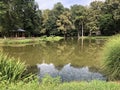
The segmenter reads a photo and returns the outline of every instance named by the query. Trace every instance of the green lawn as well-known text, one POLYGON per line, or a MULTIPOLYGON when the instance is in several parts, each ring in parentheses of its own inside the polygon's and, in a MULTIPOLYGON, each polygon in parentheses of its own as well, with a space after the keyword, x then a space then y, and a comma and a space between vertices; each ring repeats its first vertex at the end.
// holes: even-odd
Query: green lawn
MULTIPOLYGON (((34 43, 38 43, 42 41, 48 41, 52 42, 61 40, 62 38, 63 40, 63 37, 57 36, 53 37, 55 36, 52 36, 48 37, 44 36, 42 37, 38 37, 24 38, 10 38, 2 39, 1 37, 0 42, 0 44, 21 44, 34 43)), ((112 36, 84 36, 85 39, 107 39, 112 36)))
POLYGON ((88 39, 107 39, 113 36, 86 36, 83 38, 88 39))
POLYGON ((63 37, 55 36, 56 37, 50 36, 52 37, 47 37, 43 36, 45 37, 41 37, 33 38, 35 37, 31 38, 10 38, 2 39, 1 37, 0 42, 0 44, 20 44, 33 43, 38 43, 42 41, 48 41, 52 42, 61 40, 62 38, 63 40, 63 37))
POLYGON ((107 82, 101 81, 84 82, 67 82, 58 84, 52 83, 39 83, 36 81, 32 81, 28 83, 19 82, 15 84, 14 83, 6 84, 1 83, 0 86, 0 90, 120 90, 120 84, 118 83, 107 82))

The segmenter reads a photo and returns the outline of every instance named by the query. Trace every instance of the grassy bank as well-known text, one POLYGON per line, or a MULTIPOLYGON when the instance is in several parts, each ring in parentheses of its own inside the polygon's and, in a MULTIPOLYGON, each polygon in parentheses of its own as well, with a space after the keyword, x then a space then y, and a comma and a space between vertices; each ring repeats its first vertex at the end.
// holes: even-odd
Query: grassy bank
MULTIPOLYGON (((1 37, 0 42, 0 44, 21 44, 34 43, 38 43, 42 41, 48 41, 52 42, 61 40, 62 38, 63 40, 63 37, 57 36, 53 37, 55 36, 52 36, 48 37, 44 36, 42 37, 38 37, 24 38, 10 38, 2 39, 1 37)), ((107 39, 111 37, 112 36, 84 36, 84 39, 107 39)))
MULTIPOLYGON (((120 90, 120 83, 118 82, 113 82, 99 81, 93 80, 95 81, 87 82, 80 81, 78 82, 79 81, 67 82, 61 82, 60 78, 53 78, 49 77, 49 76, 42 79, 41 82, 39 82, 37 77, 33 79, 32 75, 28 77, 27 76, 26 77, 24 73, 27 69, 26 70, 26 66, 25 64, 20 62, 16 62, 16 60, 8 57, 7 55, 2 55, 4 54, 0 53, 1 57, 0 55, 0 90, 120 90)), ((53 39, 53 37, 42 37, 42 39, 38 38, 33 38, 33 40, 38 40, 38 42, 41 41, 49 41, 47 40, 52 41, 53 39)), ((53 41, 57 40, 59 39, 56 39, 53 41)), ((28 39, 23 39, 26 40, 28 39)), ((18 43, 17 40, 16 42, 18 43)), ((120 51, 119 49, 118 51, 120 51)), ((29 42, 29 39, 28 40, 29 42)))
POLYGON ((86 36, 83 38, 88 39, 107 39, 113 36, 86 36))
POLYGON ((70 82, 61 82, 61 79, 59 77, 55 78, 53 78, 49 76, 48 75, 41 80, 39 82, 37 77, 38 76, 36 76, 32 74, 31 75, 29 74, 24 74, 24 73, 27 69, 25 64, 15 60, 16 59, 10 58, 6 55, 3 55, 1 52, 0 54, 0 90, 120 90, 120 83, 114 82, 97 81, 85 82, 81 81, 81 82, 76 81, 70 82))
POLYGON ((0 44, 20 44, 33 43, 38 43, 42 41, 51 41, 49 42, 58 41, 64 38, 62 37, 57 36, 53 37, 54 36, 49 37, 43 36, 44 37, 40 37, 34 38, 35 37, 29 38, 12 38, 0 39, 0 44))
POLYGON ((71 82, 67 83, 69 82, 61 83, 56 84, 58 83, 48 83, 50 82, 46 83, 38 83, 38 81, 34 81, 36 80, 32 81, 31 81, 27 83, 25 83, 22 81, 15 83, 8 83, 6 86, 6 83, 0 83, 0 89, 3 90, 120 90, 120 85, 119 83, 107 82, 99 81, 83 82, 71 82))
MULTIPOLYGON (((45 37, 47 36, 41 36, 43 37, 38 37, 24 38, 10 38, 2 39, 1 37, 0 42, 0 44, 23 44, 34 43, 38 43, 44 41, 48 41, 52 42, 61 40, 62 38, 63 40, 63 37, 57 36, 53 37, 55 36, 45 37)), ((84 36, 84 39, 107 39, 111 37, 112 36, 84 36)))

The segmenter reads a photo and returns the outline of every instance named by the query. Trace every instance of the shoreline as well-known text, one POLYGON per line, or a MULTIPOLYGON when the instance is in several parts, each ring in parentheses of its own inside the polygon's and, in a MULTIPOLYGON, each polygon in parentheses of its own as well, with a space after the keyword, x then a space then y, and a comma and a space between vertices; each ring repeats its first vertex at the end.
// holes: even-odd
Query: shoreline
POLYGON ((47 41, 51 42, 58 41, 62 39, 63 39, 63 37, 57 36, 53 37, 52 36, 48 37, 38 37, 24 38, 6 38, 4 39, 0 38, 0 44, 4 45, 15 44, 25 44, 38 43, 43 41, 47 41))

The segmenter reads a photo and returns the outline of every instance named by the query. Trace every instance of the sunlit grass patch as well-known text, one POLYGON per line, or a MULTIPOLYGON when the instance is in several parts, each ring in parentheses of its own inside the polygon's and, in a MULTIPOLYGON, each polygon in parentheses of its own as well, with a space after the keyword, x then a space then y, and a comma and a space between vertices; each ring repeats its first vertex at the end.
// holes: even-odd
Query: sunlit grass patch
POLYGON ((62 39, 63 39, 63 37, 55 36, 56 37, 52 36, 48 37, 44 36, 43 37, 39 37, 25 38, 10 38, 4 39, 0 39, 0 44, 20 44, 33 43, 38 43, 42 41, 48 41, 53 42, 51 41, 55 42, 53 41, 58 41, 62 39))

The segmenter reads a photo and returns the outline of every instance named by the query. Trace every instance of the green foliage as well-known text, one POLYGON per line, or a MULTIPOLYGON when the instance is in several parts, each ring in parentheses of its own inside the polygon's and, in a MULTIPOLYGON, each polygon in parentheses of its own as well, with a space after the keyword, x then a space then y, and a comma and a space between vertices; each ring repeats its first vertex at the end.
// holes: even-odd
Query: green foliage
POLYGON ((42 41, 52 41, 50 42, 54 41, 58 41, 64 38, 62 37, 57 36, 53 37, 55 36, 46 37, 44 36, 39 39, 42 41))
POLYGON ((51 42, 58 41, 62 39, 64 38, 62 37, 58 36, 54 36, 46 37, 48 36, 43 36, 39 38, 33 38, 19 39, 8 39, 10 38, 4 39, 0 39, 0 43, 3 44, 7 45, 8 44, 21 44, 34 43, 38 43, 42 41, 50 41, 51 42))
MULTIPOLYGON (((87 82, 74 82, 68 83, 64 83, 58 87, 59 89, 60 90, 119 90, 120 88, 120 86, 116 84, 112 83, 108 83, 103 81, 94 81, 90 82, 89 83, 87 82)), ((56 89, 55 88, 55 90, 56 90, 56 89)))
POLYGON ((0 78, 1 80, 0 81, 7 80, 11 82, 12 81, 14 81, 22 79, 22 75, 26 69, 26 68, 25 64, 20 62, 21 61, 15 61, 15 59, 13 58, 9 58, 8 56, 1 53, 0 54, 0 78))
POLYGON ((54 13, 56 12, 48 10, 44 10, 43 13, 43 21, 42 28, 41 32, 46 35, 48 36, 56 34, 56 32, 58 32, 56 29, 56 19, 57 17, 54 13))
POLYGON ((74 82, 66 83, 68 82, 60 83, 56 86, 54 86, 51 84, 47 85, 49 84, 45 85, 47 84, 40 84, 36 81, 31 81, 27 83, 25 83, 21 81, 15 84, 16 83, 7 83, 7 85, 4 83, 0 83, 1 90, 7 90, 5 89, 12 90, 120 90, 120 84, 119 84, 116 82, 108 82, 100 81, 84 82, 74 82))
POLYGON ((72 25, 71 16, 70 12, 66 11, 67 12, 63 12, 58 18, 57 22, 56 23, 58 27, 57 30, 58 28, 58 30, 63 32, 65 38, 65 34, 67 34, 67 31, 72 29, 72 25))
POLYGON ((92 33, 98 32, 100 28, 99 24, 99 20, 102 14, 102 12, 101 8, 103 7, 104 3, 101 1, 94 1, 90 3, 90 7, 91 8, 87 9, 88 16, 87 14, 87 21, 86 25, 87 31, 85 32, 89 32, 89 34, 91 37, 92 33))
POLYGON ((99 1, 94 1, 90 3, 89 7, 80 5, 72 5, 70 9, 66 8, 59 2, 55 4, 52 10, 43 10, 43 13, 42 11, 38 9, 38 4, 34 1, 36 0, 1 0, 0 3, 0 9, 1 7, 0 14, 0 28, 2 25, 2 30, 0 30, 2 33, 1 37, 2 36, 6 36, 10 37, 11 36, 10 34, 13 30, 17 30, 19 28, 26 30, 26 36, 37 36, 44 35, 51 36, 49 35, 64 36, 77 36, 78 34, 78 37, 85 35, 89 35, 91 36, 92 34, 101 35, 99 34, 106 35, 112 35, 120 32, 120 1, 118 0, 105 0, 105 2, 99 1))
POLYGON ((65 9, 62 3, 59 2, 55 4, 53 8, 53 13, 54 11, 55 16, 58 16, 63 13, 64 9, 65 9))
POLYGON ((0 89, 3 90, 120 90, 120 84, 119 84, 116 82, 111 82, 99 81, 83 82, 65 82, 61 83, 61 81, 59 77, 55 78, 53 78, 47 75, 46 75, 39 84, 38 80, 39 79, 35 77, 35 79, 33 79, 33 76, 35 75, 31 75, 31 76, 27 78, 22 81, 23 80, 20 80, 16 82, 9 82, 8 80, 4 81, 1 78, 0 76, 0 78, 2 81, 0 83, 0 89), (29 80, 27 83, 26 80, 29 80))
POLYGON ((32 32, 33 35, 36 35, 36 33, 39 34, 41 26, 40 27, 42 16, 41 17, 41 12, 42 11, 38 10, 38 6, 35 2, 35 0, 30 1, 26 0, 8 0, 6 1, 0 1, 0 7, 2 7, 2 13, 3 11, 6 12, 2 15, 2 19, 0 21, 1 24, 4 28, 4 35, 9 36, 9 33, 13 31, 13 30, 17 30, 17 29, 21 28, 25 30, 26 30, 26 34, 28 34, 29 32, 30 36, 32 32), (3 8, 6 7, 5 9, 3 8))
POLYGON ((39 39, 37 38, 35 39, 5 39, 3 42, 3 44, 21 44, 34 43, 38 43, 39 41, 39 39))
POLYGON ((47 75, 42 79, 41 84, 43 86, 51 86, 49 87, 53 86, 52 87, 58 86, 61 82, 60 77, 52 78, 51 76, 47 75))
POLYGON ((109 39, 106 44, 105 44, 103 53, 104 67, 106 74, 107 76, 108 74, 109 79, 112 80, 120 80, 120 35, 116 35, 118 36, 115 36, 109 39))
POLYGON ((111 35, 115 34, 115 25, 112 14, 103 14, 105 15, 101 16, 100 23, 100 29, 102 34, 107 35, 111 35))

